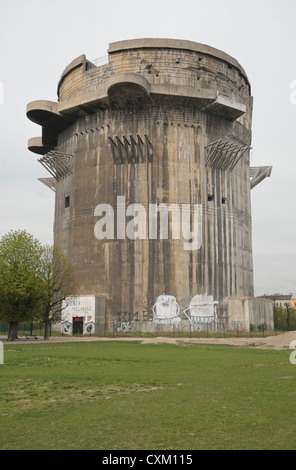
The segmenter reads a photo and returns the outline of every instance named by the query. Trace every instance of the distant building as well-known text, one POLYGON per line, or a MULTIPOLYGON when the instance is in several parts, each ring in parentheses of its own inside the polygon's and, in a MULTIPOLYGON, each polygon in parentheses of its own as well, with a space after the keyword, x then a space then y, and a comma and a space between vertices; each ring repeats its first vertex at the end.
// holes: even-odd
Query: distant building
POLYGON ((273 302, 276 307, 284 308, 287 307, 287 304, 292 308, 296 309, 296 293, 284 294, 275 293, 275 294, 268 295, 264 294, 264 295, 258 297, 258 298, 270 300, 273 302))
POLYGON ((293 293, 291 297, 291 306, 292 308, 296 309, 296 293, 293 293))

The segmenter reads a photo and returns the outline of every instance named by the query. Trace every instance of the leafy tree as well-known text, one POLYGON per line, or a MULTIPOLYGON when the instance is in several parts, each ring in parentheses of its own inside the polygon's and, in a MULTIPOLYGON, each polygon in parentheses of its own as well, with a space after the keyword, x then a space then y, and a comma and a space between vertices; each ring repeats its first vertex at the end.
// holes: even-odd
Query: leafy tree
POLYGON ((296 310, 291 308, 289 304, 284 306, 286 308, 274 306, 274 325, 276 329, 289 330, 295 330, 296 328, 296 310))
POLYGON ((0 241, 0 320, 10 324, 8 340, 12 341, 17 339, 17 326, 19 322, 29 322, 40 318, 41 307, 43 298, 42 275, 40 259, 43 251, 40 242, 25 231, 12 231, 2 237, 0 241))
POLYGON ((69 263, 68 259, 58 247, 46 245, 43 250, 42 260, 43 282, 43 320, 45 324, 45 328, 44 339, 47 340, 49 336, 49 331, 50 323, 59 318, 63 308, 63 301, 69 296, 74 296, 77 292, 78 286, 75 282, 73 271, 69 263))

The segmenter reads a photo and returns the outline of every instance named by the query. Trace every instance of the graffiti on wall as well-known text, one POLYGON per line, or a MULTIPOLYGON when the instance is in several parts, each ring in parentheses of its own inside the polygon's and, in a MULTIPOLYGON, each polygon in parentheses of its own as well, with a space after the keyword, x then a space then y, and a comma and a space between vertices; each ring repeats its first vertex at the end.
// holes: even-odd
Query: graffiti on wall
POLYGON ((184 311, 184 313, 192 325, 197 324, 211 324, 217 322, 217 308, 218 302, 214 302, 213 296, 203 295, 195 295, 191 300, 189 306, 184 311))
MULTIPOLYGON (((191 299, 187 308, 181 309, 176 298, 172 295, 163 294, 158 296, 152 309, 133 312, 125 311, 117 312, 117 320, 113 324, 113 332, 117 332, 121 333, 134 331, 138 331, 140 327, 139 323, 140 321, 153 323, 156 328, 159 325, 166 325, 178 328, 182 325, 181 320, 189 320, 191 327, 198 329, 203 329, 209 325, 216 328, 218 320, 217 310, 218 302, 214 301, 213 296, 209 295, 196 295, 191 299)), ((95 296, 83 296, 81 297, 69 297, 65 302, 62 314, 62 332, 69 335, 76 334, 95 334, 95 296)))
POLYGON ((95 296, 82 296, 80 297, 71 297, 67 298, 64 302, 62 316, 62 333, 71 335, 73 332, 73 318, 80 318, 83 323, 83 334, 91 334, 95 332, 95 296))
POLYGON ((128 332, 132 331, 133 326, 133 322, 131 321, 127 322, 123 322, 115 324, 116 330, 118 332, 128 332))
POLYGON ((177 302, 175 297, 171 295, 167 295, 163 294, 158 297, 152 309, 154 318, 154 322, 156 325, 161 324, 173 324, 177 325, 181 320, 179 315, 180 311, 180 308, 177 302))
MULTIPOLYGON (((181 323, 181 320, 189 320, 192 327, 202 324, 209 325, 216 325, 217 321, 217 308, 218 302, 214 301, 213 296, 203 295, 195 295, 191 300, 188 307, 182 310, 179 305, 176 298, 172 295, 163 294, 157 297, 156 301, 151 310, 142 310, 142 321, 147 322, 153 322, 154 326, 161 325, 170 325, 178 328, 181 323)), ((117 312, 117 322, 113 323, 113 328, 120 332, 132 331, 135 328, 139 328, 138 324, 140 320, 138 311, 135 313, 124 311, 122 312, 117 312)))
POLYGON ((155 325, 171 325, 178 326, 181 321, 181 315, 190 321, 191 326, 202 324, 216 324, 217 320, 217 308, 218 302, 214 301, 213 296, 203 295, 195 295, 191 300, 189 305, 185 310, 181 310, 175 297, 171 295, 167 295, 163 294, 158 297, 152 309, 153 313, 153 320, 155 325))

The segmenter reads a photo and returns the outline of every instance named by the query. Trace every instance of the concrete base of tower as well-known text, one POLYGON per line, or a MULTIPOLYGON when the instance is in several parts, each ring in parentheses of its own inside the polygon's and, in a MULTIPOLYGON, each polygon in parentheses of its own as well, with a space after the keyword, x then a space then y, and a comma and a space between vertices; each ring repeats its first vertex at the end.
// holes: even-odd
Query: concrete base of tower
POLYGON ((108 314, 108 298, 102 295, 92 296, 69 297, 65 302, 65 307, 62 314, 61 325, 62 334, 75 335, 89 335, 93 334, 102 336, 124 334, 129 333, 133 334, 164 335, 168 334, 175 336, 200 334, 207 334, 213 332, 262 332, 274 329, 273 306, 272 301, 250 297, 235 297, 226 299, 223 306, 214 300, 212 296, 204 295, 195 295, 187 308, 180 307, 175 297, 163 294, 157 298, 153 307, 148 310, 139 310, 135 313, 115 311, 112 315, 108 314))
POLYGON ((250 297, 234 297, 228 299, 228 314, 227 325, 229 330, 236 331, 234 330, 251 332, 253 331, 272 330, 274 327, 273 304, 271 301, 265 299, 261 299, 250 297))

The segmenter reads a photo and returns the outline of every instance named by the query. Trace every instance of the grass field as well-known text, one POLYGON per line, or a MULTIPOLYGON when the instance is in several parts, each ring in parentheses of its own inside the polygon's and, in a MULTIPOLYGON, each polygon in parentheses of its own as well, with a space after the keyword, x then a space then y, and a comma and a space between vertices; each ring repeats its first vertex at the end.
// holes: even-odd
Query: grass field
POLYGON ((279 351, 218 345, 180 344, 145 344, 115 341, 113 342, 13 344, 5 345, 5 364, 0 366, 0 449, 44 449, 161 450, 238 449, 296 449, 296 366, 289 363, 289 350, 279 351))

